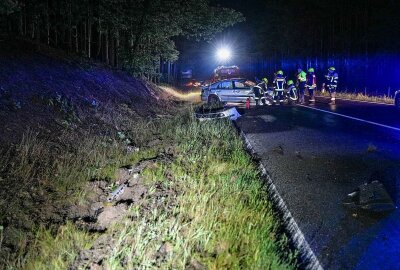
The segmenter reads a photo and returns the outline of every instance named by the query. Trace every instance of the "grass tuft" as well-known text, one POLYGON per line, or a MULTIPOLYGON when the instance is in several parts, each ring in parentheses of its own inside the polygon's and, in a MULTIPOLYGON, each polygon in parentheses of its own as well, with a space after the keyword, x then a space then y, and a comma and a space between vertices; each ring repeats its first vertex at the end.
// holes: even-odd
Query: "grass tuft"
MULTIPOLYGON (((73 223, 68 222, 55 232, 42 227, 38 230, 34 241, 18 266, 28 269, 69 269, 80 250, 91 248, 98 237, 108 237, 112 250, 101 263, 108 269, 235 269, 292 269, 296 267, 296 255, 288 246, 288 240, 280 231, 280 222, 273 210, 258 170, 244 149, 244 145, 230 122, 225 120, 200 122, 193 118, 193 109, 173 118, 153 123, 163 140, 170 142, 174 150, 174 158, 169 162, 160 162, 146 168, 142 175, 147 191, 144 198, 130 207, 127 216, 120 222, 115 224, 102 235, 90 234, 77 228, 73 223)), ((96 175, 102 178, 112 178, 115 171, 119 166, 135 162, 141 159, 156 155, 160 149, 153 148, 128 155, 124 154, 117 144, 112 143, 102 151, 98 147, 103 144, 101 140, 94 140, 89 142, 93 157, 84 156, 87 170, 77 176, 68 163, 56 163, 59 167, 59 176, 66 181, 59 183, 60 187, 67 188, 70 180, 78 178, 84 182, 96 175)), ((83 162, 79 157, 77 161, 71 159, 67 162, 83 162)))

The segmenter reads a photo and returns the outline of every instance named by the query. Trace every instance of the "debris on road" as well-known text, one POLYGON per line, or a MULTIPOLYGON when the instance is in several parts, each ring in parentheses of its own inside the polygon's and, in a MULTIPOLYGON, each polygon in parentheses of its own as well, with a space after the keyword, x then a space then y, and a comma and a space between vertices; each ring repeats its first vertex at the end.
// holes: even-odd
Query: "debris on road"
POLYGON ((384 187, 383 184, 378 181, 373 181, 370 183, 366 183, 361 185, 354 191, 348 194, 346 198, 343 201, 343 205, 353 207, 371 212, 377 213, 393 211, 396 208, 391 198, 384 187))

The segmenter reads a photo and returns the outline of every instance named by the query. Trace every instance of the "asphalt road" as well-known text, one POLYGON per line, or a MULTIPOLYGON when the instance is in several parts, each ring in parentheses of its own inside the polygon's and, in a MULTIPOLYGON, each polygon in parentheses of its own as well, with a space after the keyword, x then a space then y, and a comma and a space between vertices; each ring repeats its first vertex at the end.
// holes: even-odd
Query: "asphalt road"
POLYGON ((400 209, 390 213, 377 215, 344 206, 341 201, 359 185, 376 179, 382 182, 397 206, 400 206, 400 113, 392 106, 344 101, 337 101, 337 105, 329 106, 326 99, 319 99, 314 106, 271 106, 253 107, 249 110, 242 110, 243 116, 237 120, 237 124, 245 134, 256 151, 287 207, 323 268, 328 269, 400 269, 400 209))

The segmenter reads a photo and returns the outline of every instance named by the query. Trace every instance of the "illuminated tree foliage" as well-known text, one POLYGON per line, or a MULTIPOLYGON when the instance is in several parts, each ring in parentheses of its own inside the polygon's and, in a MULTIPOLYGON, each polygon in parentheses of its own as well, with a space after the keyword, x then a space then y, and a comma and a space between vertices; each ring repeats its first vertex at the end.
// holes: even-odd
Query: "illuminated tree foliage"
POLYGON ((177 59, 178 52, 173 41, 175 37, 182 36, 196 40, 208 40, 225 28, 243 20, 243 16, 234 10, 220 7, 211 6, 208 0, 188 0, 174 1, 152 0, 61 0, 57 1, 47 0, 2 0, 0 7, 0 13, 4 15, 1 23, 2 31, 12 35, 16 35, 34 40, 39 44, 45 44, 74 53, 101 60, 110 65, 125 68, 137 76, 143 76, 153 80, 159 76, 158 69, 162 61, 173 61, 177 59))

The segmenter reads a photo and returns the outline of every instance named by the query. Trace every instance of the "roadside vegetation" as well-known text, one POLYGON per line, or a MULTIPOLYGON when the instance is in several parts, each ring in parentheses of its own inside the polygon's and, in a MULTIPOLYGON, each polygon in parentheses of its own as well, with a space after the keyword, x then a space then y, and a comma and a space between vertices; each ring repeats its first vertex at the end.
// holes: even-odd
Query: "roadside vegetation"
MULTIPOLYGON (((293 269, 296 265, 296 254, 289 248, 286 236, 281 232, 279 220, 273 210, 258 170, 245 150, 243 143, 229 121, 199 122, 193 118, 193 111, 185 109, 173 117, 132 126, 130 130, 136 130, 135 139, 143 143, 156 133, 158 144, 149 144, 138 151, 127 153, 123 142, 116 140, 93 140, 93 144, 77 141, 77 149, 82 149, 79 162, 67 154, 61 153, 59 157, 64 163, 45 164, 56 171, 51 176, 46 174, 51 169, 40 171, 41 179, 54 182, 53 188, 59 192, 58 196, 69 194, 68 200, 84 204, 91 192, 84 189, 85 183, 94 179, 105 179, 109 186, 116 185, 116 171, 122 166, 158 156, 162 152, 169 152, 168 159, 157 160, 143 170, 140 176, 145 192, 140 200, 130 204, 125 215, 105 231, 93 231, 82 229, 74 220, 54 226, 38 226, 32 232, 31 239, 22 238, 15 254, 8 257, 6 268, 41 269, 74 269, 97 266, 102 269, 293 269), (85 253, 89 250, 94 253, 100 242, 106 242, 110 247, 99 263, 85 253)), ((31 136, 21 143, 20 148, 25 149, 18 158, 40 162, 32 158, 46 146, 31 136)), ((21 173, 20 177, 32 177, 34 169, 21 173)), ((3 159, 1 167, 7 166, 3 159)))
MULTIPOLYGON (((391 97, 385 95, 377 96, 370 95, 366 95, 362 93, 355 93, 341 92, 337 92, 336 95, 337 98, 344 99, 360 101, 372 102, 388 104, 394 104, 394 99, 391 97)), ((320 91, 316 91, 316 95, 327 97, 330 97, 329 92, 325 91, 325 92, 320 91)))

